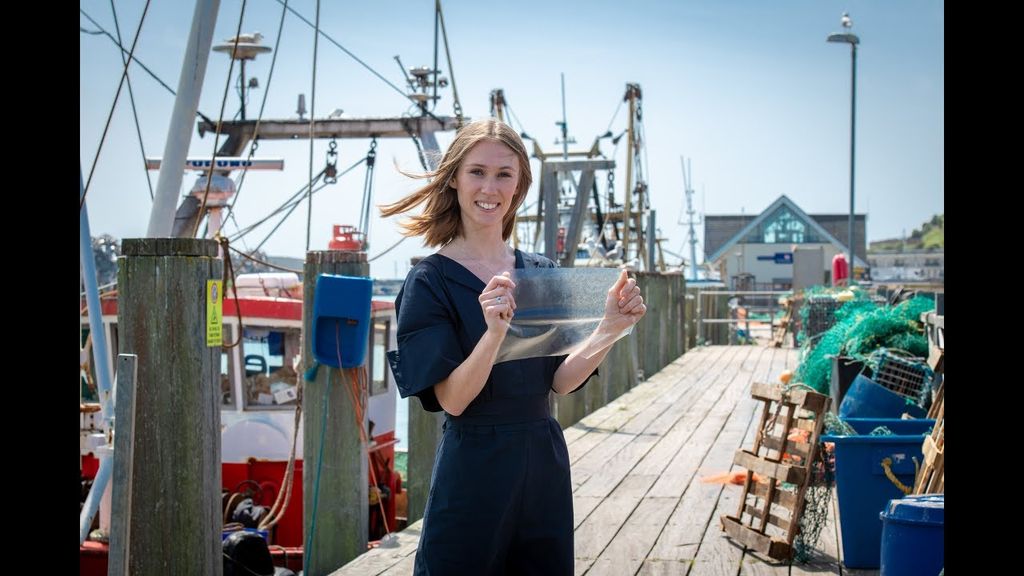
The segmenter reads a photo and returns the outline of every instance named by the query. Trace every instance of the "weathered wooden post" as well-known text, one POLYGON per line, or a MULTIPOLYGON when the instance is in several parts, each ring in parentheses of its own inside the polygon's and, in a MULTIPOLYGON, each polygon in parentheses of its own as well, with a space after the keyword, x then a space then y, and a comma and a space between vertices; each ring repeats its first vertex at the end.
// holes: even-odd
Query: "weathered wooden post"
MULTIPOLYGON (((321 365, 313 382, 304 382, 303 402, 303 447, 304 573, 308 576, 329 574, 366 551, 368 536, 368 455, 360 437, 359 428, 367 429, 366 417, 368 398, 365 390, 361 390, 359 399, 364 419, 358 422, 348 387, 352 385, 347 374, 336 368, 321 365)), ((317 279, 321 273, 361 277, 369 277, 369 266, 364 252, 310 251, 306 256, 304 271, 303 314, 303 359, 304 371, 312 367, 313 304, 317 279)))
POLYGON ((444 412, 427 412, 420 403, 419 398, 409 398, 409 482, 407 486, 409 492, 408 511, 409 525, 422 518, 427 508, 427 496, 430 492, 430 477, 434 470, 434 455, 437 451, 437 446, 441 441, 441 426, 444 422, 444 412))
POLYGON ((220 338, 213 347, 207 345, 209 281, 222 278, 222 260, 217 257, 217 243, 212 240, 177 238, 124 239, 119 272, 119 352, 138 356, 133 452, 135 456, 130 475, 130 540, 127 544, 127 574, 220 576, 222 572, 221 528, 220 395, 220 338))

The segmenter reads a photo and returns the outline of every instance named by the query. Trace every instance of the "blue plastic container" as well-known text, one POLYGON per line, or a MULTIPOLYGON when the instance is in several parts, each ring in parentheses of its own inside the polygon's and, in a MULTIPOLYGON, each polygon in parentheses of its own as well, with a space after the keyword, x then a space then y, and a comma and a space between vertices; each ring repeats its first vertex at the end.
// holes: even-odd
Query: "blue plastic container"
POLYGON ((321 364, 339 368, 339 347, 341 367, 348 368, 362 365, 366 355, 370 326, 372 287, 372 280, 368 278, 321 274, 317 279, 313 317, 314 334, 313 349, 314 357, 321 364))
POLYGON ((887 457, 891 459, 890 468, 902 484, 912 486, 915 479, 914 457, 923 464, 922 445, 926 432, 933 427, 935 420, 852 419, 847 421, 859 434, 868 434, 878 426, 883 425, 902 434, 890 436, 822 436, 822 441, 835 443, 836 485, 842 538, 843 562, 848 568, 878 569, 880 565, 880 555, 882 524, 878 516, 889 500, 901 498, 905 494, 885 476, 882 461, 887 457))
POLYGON ((944 494, 925 494, 891 500, 879 516, 883 524, 881 547, 881 576, 934 576, 942 570, 944 565, 944 494))
POLYGON ((930 435, 935 419, 909 419, 887 418, 848 418, 843 420, 861 434, 869 434, 875 429, 881 426, 885 427, 895 434, 900 435, 921 436, 930 435))
POLYGON ((839 417, 843 419, 852 418, 900 418, 905 412, 916 418, 924 418, 927 414, 923 408, 877 383, 860 373, 854 380, 841 403, 839 410, 839 417))

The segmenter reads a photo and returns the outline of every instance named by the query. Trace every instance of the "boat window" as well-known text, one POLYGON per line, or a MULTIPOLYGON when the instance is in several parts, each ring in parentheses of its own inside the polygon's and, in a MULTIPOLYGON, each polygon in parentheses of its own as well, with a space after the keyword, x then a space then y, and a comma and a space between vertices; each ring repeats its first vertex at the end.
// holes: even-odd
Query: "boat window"
POLYGON ((233 368, 231 360, 233 349, 226 347, 234 342, 234 327, 225 323, 223 327, 223 346, 221 350, 220 371, 220 387, 221 403, 222 407, 231 408, 235 407, 235 403, 233 381, 233 368))
POLYGON ((370 378, 371 384, 370 395, 373 396, 387 392, 388 386, 388 373, 385 355, 390 337, 390 319, 375 321, 373 333, 371 335, 371 349, 370 378))
POLYGON ((242 350, 245 394, 244 403, 245 409, 254 410, 294 407, 296 398, 297 375, 292 362, 300 353, 301 338, 299 329, 246 326, 243 332, 242 350))

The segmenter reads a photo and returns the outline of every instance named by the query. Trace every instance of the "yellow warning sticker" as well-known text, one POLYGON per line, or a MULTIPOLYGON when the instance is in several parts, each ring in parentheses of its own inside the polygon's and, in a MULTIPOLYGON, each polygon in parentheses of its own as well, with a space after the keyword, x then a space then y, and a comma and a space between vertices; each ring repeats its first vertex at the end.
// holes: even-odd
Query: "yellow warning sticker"
POLYGON ((206 308, 207 312, 206 325, 206 347, 218 347, 222 345, 222 280, 208 280, 206 286, 206 308))

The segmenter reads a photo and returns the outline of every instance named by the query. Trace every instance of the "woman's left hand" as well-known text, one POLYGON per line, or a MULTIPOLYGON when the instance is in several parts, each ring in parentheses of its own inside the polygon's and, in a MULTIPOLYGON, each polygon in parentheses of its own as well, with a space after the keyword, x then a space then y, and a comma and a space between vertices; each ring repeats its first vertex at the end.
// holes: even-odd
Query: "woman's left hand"
POLYGON ((617 281, 608 291, 604 314, 600 328, 610 333, 618 333, 637 323, 645 315, 647 308, 640 293, 640 289, 634 278, 629 278, 626 270, 622 270, 617 281))

